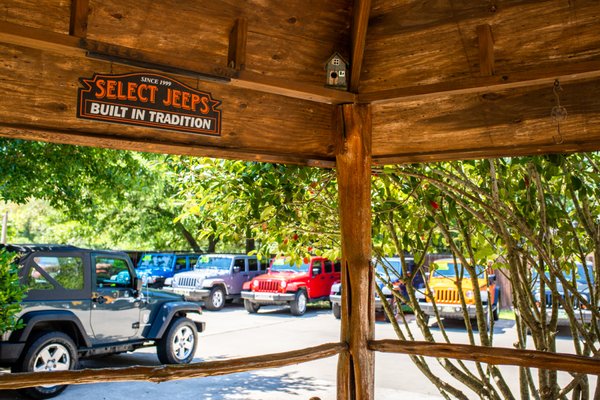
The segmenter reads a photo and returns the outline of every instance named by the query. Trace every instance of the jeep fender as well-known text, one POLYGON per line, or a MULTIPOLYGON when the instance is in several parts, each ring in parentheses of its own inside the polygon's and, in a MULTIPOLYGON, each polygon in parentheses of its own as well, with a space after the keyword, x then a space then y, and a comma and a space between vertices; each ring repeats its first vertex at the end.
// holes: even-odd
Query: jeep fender
POLYGON ((294 283, 289 283, 286 289, 287 292, 296 292, 299 290, 303 290, 307 291, 306 285, 302 284, 294 283))
POLYGON ((226 284, 224 280, 222 279, 214 278, 216 279, 205 279, 203 282, 203 287, 208 289, 212 288, 216 286, 222 286, 227 294, 228 294, 228 289, 226 284))
MULTIPOLYGON (((172 320, 180 314, 192 313, 201 314, 201 307, 195 303, 187 302, 169 302, 162 305, 153 322, 147 335, 143 335, 149 339, 160 339, 170 324, 172 320)), ((203 323, 201 323, 194 321, 197 327, 199 332, 202 331, 203 323)))
MULTIPOLYGON (((22 342, 26 342, 36 327, 43 323, 58 323, 71 325, 74 329, 73 333, 77 335, 76 339, 80 338, 84 343, 80 343, 86 347, 91 347, 91 343, 80 320, 70 311, 62 310, 50 310, 46 311, 34 311, 24 314, 21 318, 25 325, 23 329, 14 332, 11 338, 12 341, 22 342)), ((63 332, 67 334, 70 332, 63 332)))

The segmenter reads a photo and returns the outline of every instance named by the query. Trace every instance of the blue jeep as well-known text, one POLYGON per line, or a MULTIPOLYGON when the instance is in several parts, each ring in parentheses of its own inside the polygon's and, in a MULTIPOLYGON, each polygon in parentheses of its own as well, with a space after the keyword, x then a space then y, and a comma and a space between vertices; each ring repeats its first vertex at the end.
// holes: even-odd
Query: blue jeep
POLYGON ((167 278, 172 278, 176 273, 189 271, 193 269, 197 261, 201 254, 193 253, 166 253, 144 253, 141 257, 136 268, 136 274, 142 280, 144 284, 150 287, 159 289, 163 287, 167 278))

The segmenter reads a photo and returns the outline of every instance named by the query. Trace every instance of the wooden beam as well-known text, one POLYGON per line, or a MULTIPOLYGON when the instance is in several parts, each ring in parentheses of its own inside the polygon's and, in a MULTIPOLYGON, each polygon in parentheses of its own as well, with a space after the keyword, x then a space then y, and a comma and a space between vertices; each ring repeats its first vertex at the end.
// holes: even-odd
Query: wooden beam
POLYGON ((243 18, 236 19, 236 21, 230 33, 229 38, 228 59, 227 66, 239 71, 245 69, 246 57, 246 48, 248 29, 247 19, 243 18))
POLYGON ((487 93, 512 89, 551 85, 558 79, 563 83, 592 79, 600 77, 600 62, 595 61, 558 65, 552 68, 486 77, 474 78, 433 84, 399 88, 367 93, 361 93, 358 97, 358 102, 375 104, 388 103, 410 100, 422 100, 453 95, 487 93))
POLYGON ((371 261, 371 107, 363 105, 348 104, 339 107, 339 121, 343 124, 340 133, 344 136, 340 139, 336 157, 339 197, 340 222, 342 241, 342 304, 341 341, 349 344, 349 354, 341 354, 338 363, 338 400, 374 400, 374 354, 367 347, 368 341, 374 339, 374 275, 371 261))
POLYGON ((481 76, 490 76, 494 75, 494 41, 491 26, 487 24, 477 26, 476 31, 478 36, 479 52, 480 70, 481 76))
POLYGON ((347 351, 347 345, 343 343, 330 343, 304 349, 265 355, 234 359, 204 362, 185 365, 139 366, 123 368, 95 369, 88 369, 73 371, 61 371, 34 373, 0 374, 0 390, 25 388, 38 385, 83 384, 103 382, 145 381, 158 383, 169 381, 229 374, 269 368, 275 368, 327 358, 347 351))
POLYGON ((419 153, 410 153, 394 155, 377 156, 373 156, 373 165, 384 165, 449 161, 480 159, 485 158, 512 157, 538 155, 562 153, 589 152, 600 150, 600 140, 589 140, 584 142, 573 142, 567 141, 560 144, 548 144, 544 145, 536 144, 516 146, 494 147, 483 147, 472 149, 438 151, 434 151, 419 153))
POLYGON ((98 41, 82 39, 71 36, 5 22, 0 22, 0 42, 47 51, 58 53, 63 55, 85 57, 90 53, 97 59, 109 62, 137 66, 183 76, 192 76, 198 80, 209 81, 262 92, 327 104, 340 104, 353 102, 356 98, 353 94, 346 92, 309 84, 280 79, 275 77, 268 77, 246 71, 237 71, 224 65, 216 65, 196 60, 203 60, 201 56, 194 60, 154 53, 98 41))
POLYGON ((71 10, 70 25, 69 34, 76 37, 80 38, 84 38, 87 36, 87 32, 89 9, 89 0, 71 0, 71 10))
POLYGON ((435 343, 420 341, 383 340, 369 342, 369 348, 374 351, 390 353, 396 353, 443 358, 447 358, 474 361, 494 365, 509 365, 550 370, 556 370, 595 375, 600 375, 600 361, 596 358, 560 353, 553 353, 531 350, 477 346, 472 345, 441 343, 435 343))
POLYGON ((358 92, 366 42, 366 37, 371 7, 371 0, 354 0, 354 11, 352 29, 352 45, 350 71, 351 70, 350 79, 349 92, 358 92))
POLYGON ((336 165, 332 159, 304 157, 299 156, 278 154, 273 152, 238 150, 230 148, 190 143, 185 144, 171 143, 158 139, 123 137, 68 130, 62 130, 32 126, 22 126, 0 122, 0 137, 65 144, 123 150, 149 152, 161 154, 173 154, 191 156, 209 157, 226 159, 301 165, 323 168, 332 168, 336 165))

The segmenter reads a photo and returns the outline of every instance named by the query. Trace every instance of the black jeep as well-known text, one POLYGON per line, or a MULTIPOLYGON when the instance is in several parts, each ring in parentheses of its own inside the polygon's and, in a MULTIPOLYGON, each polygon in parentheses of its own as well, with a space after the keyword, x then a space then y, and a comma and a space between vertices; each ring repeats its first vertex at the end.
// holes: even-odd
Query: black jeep
MULTIPOLYGON (((130 258, 123 252, 90 250, 69 246, 47 245, 0 245, 5 250, 18 253, 19 275, 21 283, 28 287, 19 317, 25 324, 23 328, 3 334, 0 339, 0 367, 11 367, 12 372, 37 372, 76 369, 79 358, 132 351, 145 346, 156 346, 159 360, 164 364, 188 363, 193 359, 197 344, 197 332, 204 330, 204 323, 198 321, 201 310, 197 304, 186 302, 180 296, 142 288, 142 281, 137 278, 130 258)), ((50 398, 62 392, 67 385, 59 385, 50 387, 35 387, 22 390, 28 395, 37 398, 50 398)))

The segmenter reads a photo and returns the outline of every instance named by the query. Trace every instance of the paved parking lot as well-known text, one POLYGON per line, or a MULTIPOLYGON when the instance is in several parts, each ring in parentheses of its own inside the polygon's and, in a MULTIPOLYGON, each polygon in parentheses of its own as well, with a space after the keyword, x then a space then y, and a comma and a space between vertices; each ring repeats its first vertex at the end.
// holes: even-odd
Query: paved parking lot
MULTIPOLYGON (((175 381, 158 384, 141 382, 109 383, 75 386, 71 386, 57 399, 64 400, 123 400, 138 397, 148 400, 184 400, 194 399, 217 400, 256 400, 309 399, 315 395, 324 400, 335 400, 337 356, 327 359, 275 369, 241 373, 224 376, 175 381)), ((282 352, 326 343, 339 341, 339 321, 333 317, 330 310, 320 309, 311 309, 302 317, 293 317, 285 308, 265 307, 257 314, 248 314, 241 306, 229 306, 219 312, 206 312, 202 315, 207 324, 207 331, 201 334, 195 362, 282 352)), ((441 398, 433 385, 416 369, 407 356, 392 354, 376 354, 376 398, 380 400, 402 399, 407 400, 416 399, 431 400, 441 398)), ((83 368, 105 368, 134 365, 159 365, 154 348, 149 348, 133 353, 83 361, 83 368)), ((500 319, 494 331, 496 346, 511 347, 514 340, 514 321, 500 319)), ((463 322, 455 321, 447 324, 451 340, 460 343, 467 343, 463 322)), ((390 323, 376 322, 376 339, 396 338, 390 323)), ((558 351, 572 352, 572 339, 567 335, 558 339, 558 351)), ((502 368, 511 384, 517 385, 518 367, 502 368)), ((0 393, 0 400, 15 399, 19 398, 15 392, 0 393)), ((443 376, 444 372, 432 359, 431 368, 443 376)))

